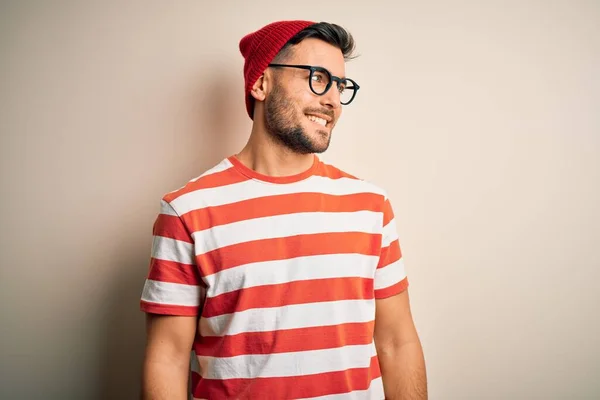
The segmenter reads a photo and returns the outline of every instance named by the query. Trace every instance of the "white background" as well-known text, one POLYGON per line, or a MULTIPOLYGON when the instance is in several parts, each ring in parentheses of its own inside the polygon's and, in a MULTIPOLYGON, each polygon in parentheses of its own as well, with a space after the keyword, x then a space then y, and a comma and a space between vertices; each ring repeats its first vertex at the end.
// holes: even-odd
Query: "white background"
POLYGON ((146 1, 132 2, 4 1, 0 6, 0 162, 1 168, 0 397, 4 399, 137 399, 145 327, 138 303, 149 260, 151 229, 163 194, 177 188, 243 146, 251 128, 243 103, 242 58, 237 48, 240 37, 278 19, 306 19, 339 23, 354 33, 360 57, 347 64, 347 74, 362 85, 358 98, 346 108, 324 160, 387 189, 396 212, 415 318, 425 351, 431 399, 583 399, 600 398, 600 298, 598 287, 600 275, 600 4, 596 1, 349 1, 289 2, 258 0, 250 1, 146 1))

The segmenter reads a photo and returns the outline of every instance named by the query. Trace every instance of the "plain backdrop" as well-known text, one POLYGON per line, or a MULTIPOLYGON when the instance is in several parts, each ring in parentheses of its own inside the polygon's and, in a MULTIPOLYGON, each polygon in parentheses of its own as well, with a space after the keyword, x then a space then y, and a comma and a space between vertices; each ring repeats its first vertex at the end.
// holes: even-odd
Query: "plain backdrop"
POLYGON ((346 108, 324 160, 388 190, 395 209, 410 285, 413 312, 425 351, 431 399, 600 399, 600 210, 600 2, 591 1, 297 1, 12 1, 0 2, 1 247, 0 252, 0 399, 133 399, 138 397, 145 322, 138 305, 149 260, 152 228, 162 195, 183 185, 244 145, 252 125, 244 111, 242 67, 238 44, 242 36, 278 19, 306 19, 339 23, 354 34, 360 56, 347 64, 347 74, 362 85, 356 101, 346 108))

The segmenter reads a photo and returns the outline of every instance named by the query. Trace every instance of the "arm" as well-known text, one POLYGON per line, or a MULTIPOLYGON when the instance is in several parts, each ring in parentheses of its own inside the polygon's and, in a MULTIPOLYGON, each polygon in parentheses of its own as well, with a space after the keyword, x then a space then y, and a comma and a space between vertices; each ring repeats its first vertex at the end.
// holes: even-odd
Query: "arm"
POLYGON ((401 252, 394 214, 390 201, 386 198, 383 208, 383 220, 382 245, 379 263, 375 275, 375 291, 376 305, 374 335, 374 339, 381 371, 386 399, 393 400, 427 400, 427 384, 424 358, 419 338, 414 325, 409 303, 408 290, 408 282, 401 252))
POLYGON ((193 239, 183 221, 167 201, 163 200, 161 204, 161 212, 156 219, 153 229, 153 240, 149 272, 143 290, 140 302, 141 310, 147 314, 146 346, 142 368, 142 400, 160 400, 164 399, 187 400, 189 391, 188 384, 190 369, 190 355, 197 330, 197 321, 200 314, 205 292, 203 288, 199 270, 195 264, 193 239))
POLYGON ((421 344, 415 328, 410 308, 408 290, 405 290, 399 294, 386 298, 376 300, 376 313, 374 338, 380 366, 386 399, 393 400, 427 400, 427 387, 425 363, 421 344))
POLYGON ((188 400, 188 383, 190 359, 190 354, 196 330, 197 317, 175 316, 168 316, 153 314, 147 314, 147 336, 142 373, 142 400, 161 400, 165 399, 182 400, 188 400))

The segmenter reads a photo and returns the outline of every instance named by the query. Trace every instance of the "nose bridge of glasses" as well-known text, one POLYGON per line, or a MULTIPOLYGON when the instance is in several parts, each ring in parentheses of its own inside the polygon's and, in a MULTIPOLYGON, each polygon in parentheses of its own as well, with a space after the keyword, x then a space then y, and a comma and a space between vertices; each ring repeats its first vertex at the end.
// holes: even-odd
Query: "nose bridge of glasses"
POLYGON ((341 78, 336 76, 332 76, 331 80, 335 82, 338 89, 344 88, 345 89, 347 85, 347 81, 345 78, 341 78))

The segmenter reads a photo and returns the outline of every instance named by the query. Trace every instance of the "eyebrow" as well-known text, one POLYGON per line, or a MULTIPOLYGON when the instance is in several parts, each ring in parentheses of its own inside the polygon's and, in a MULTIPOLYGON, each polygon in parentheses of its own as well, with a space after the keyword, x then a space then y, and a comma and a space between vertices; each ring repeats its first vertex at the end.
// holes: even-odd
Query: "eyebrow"
POLYGON ((317 67, 325 69, 330 72, 331 75, 334 76, 339 77, 341 79, 345 79, 348 77, 344 76, 338 76, 336 75, 327 68, 323 66, 319 65, 315 65, 315 67, 317 67))

